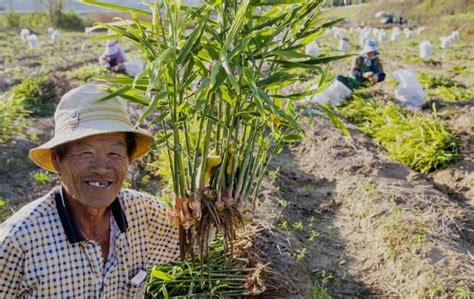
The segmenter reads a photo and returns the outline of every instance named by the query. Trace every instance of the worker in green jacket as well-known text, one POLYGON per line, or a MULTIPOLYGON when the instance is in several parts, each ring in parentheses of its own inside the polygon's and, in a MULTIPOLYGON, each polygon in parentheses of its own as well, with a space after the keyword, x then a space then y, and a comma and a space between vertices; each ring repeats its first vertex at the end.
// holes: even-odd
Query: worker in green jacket
POLYGON ((354 59, 351 69, 351 73, 348 77, 340 75, 338 75, 336 79, 344 84, 352 90, 373 85, 384 80, 385 76, 379 57, 379 53, 376 42, 372 40, 368 40, 365 44, 364 47, 359 56, 354 59))

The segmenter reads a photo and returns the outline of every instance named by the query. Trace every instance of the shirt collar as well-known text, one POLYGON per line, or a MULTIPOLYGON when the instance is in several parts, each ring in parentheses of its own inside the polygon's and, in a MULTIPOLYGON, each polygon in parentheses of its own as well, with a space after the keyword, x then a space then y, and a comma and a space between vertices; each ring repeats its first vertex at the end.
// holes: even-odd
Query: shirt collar
MULTIPOLYGON (((68 241, 73 244, 82 241, 88 240, 83 236, 73 218, 69 207, 64 199, 63 193, 63 189, 61 186, 55 193, 55 202, 58 213, 63 227, 67 237, 68 241)), ((121 206, 120 201, 117 197, 112 203, 110 207, 113 215, 118 227, 122 233, 126 232, 128 227, 128 223, 124 212, 121 206)))

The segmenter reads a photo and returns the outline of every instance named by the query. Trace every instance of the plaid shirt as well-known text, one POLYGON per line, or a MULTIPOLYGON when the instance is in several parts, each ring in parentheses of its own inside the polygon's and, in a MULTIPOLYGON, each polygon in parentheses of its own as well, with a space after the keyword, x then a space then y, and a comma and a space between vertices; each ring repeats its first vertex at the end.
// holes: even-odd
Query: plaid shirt
POLYGON ((55 298, 143 298, 145 293, 145 282, 143 275, 148 265, 164 263, 179 258, 179 243, 178 230, 169 225, 166 215, 168 209, 161 203, 149 196, 132 190, 122 189, 117 198, 111 206, 111 232, 109 255, 107 260, 104 264, 99 243, 85 239, 78 229, 62 196, 61 188, 56 188, 48 194, 24 207, 0 226, 0 298, 32 297, 55 298))

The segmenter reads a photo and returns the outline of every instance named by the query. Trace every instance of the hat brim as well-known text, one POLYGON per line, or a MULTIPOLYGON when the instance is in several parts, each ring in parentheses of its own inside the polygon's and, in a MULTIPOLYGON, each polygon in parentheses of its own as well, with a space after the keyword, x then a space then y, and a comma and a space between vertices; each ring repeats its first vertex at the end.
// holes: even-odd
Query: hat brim
POLYGON ((129 132, 134 134, 136 139, 136 148, 130 159, 132 161, 138 159, 149 151, 155 140, 154 137, 140 130, 132 128, 128 126, 124 126, 120 128, 115 127, 114 130, 100 128, 94 128, 90 127, 86 128, 77 128, 74 132, 74 137, 69 137, 65 134, 60 134, 44 144, 36 148, 31 149, 29 153, 30 159, 43 169, 54 172, 57 172, 52 161, 52 149, 60 145, 79 140, 86 137, 104 134, 114 133, 118 133, 122 132, 125 133, 129 132))

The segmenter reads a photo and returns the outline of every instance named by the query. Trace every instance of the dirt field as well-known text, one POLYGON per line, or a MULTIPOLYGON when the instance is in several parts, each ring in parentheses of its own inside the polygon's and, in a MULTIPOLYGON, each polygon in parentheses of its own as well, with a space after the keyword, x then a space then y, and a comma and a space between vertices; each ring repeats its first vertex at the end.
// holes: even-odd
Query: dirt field
MULTIPOLYGON (((290 298, 366 298, 370 296, 393 297, 443 297, 474 298, 474 156, 473 149, 474 101, 447 101, 426 91, 424 110, 412 112, 429 115, 435 113, 459 139, 462 158, 454 164, 426 175, 414 171, 405 165, 388 157, 386 151, 373 140, 359 132, 353 124, 343 119, 353 138, 347 137, 324 117, 305 117, 307 136, 304 141, 287 148, 274 161, 260 193, 261 207, 255 221, 260 229, 256 236, 255 246, 279 273, 280 288, 266 294, 266 298, 284 297, 290 298), (433 112, 433 102, 437 108, 433 112)), ((440 50, 437 37, 422 34, 406 40, 402 35, 400 43, 386 42, 380 45, 381 57, 387 77, 386 81, 366 90, 376 99, 384 103, 395 101, 391 75, 396 69, 409 67, 415 71, 447 76, 461 83, 464 89, 472 91, 474 83, 474 48, 461 38, 454 42, 452 49, 440 50), (419 41, 430 38, 434 45, 434 60, 438 65, 416 59, 419 41)), ((50 139, 54 130, 53 117, 32 117, 23 137, 18 136, 0 146, 0 198, 8 203, 0 208, 0 221, 25 204, 44 194, 60 181, 55 174, 44 174, 27 158, 28 150, 50 139)), ((69 77, 66 73, 94 61, 102 49, 96 45, 81 51, 80 46, 87 37, 83 34, 65 34, 61 47, 48 46, 48 57, 40 56, 39 52, 11 49, 10 42, 1 43, 0 49, 9 49, 0 59, 0 91, 4 93, 34 72, 43 71, 56 78, 58 98, 70 88, 83 84, 83 80, 69 77)), ((127 186, 156 194, 160 194, 162 183, 146 163, 155 159, 150 155, 130 170, 127 186)), ((329 33, 320 39, 322 52, 336 51, 337 40, 329 33)), ((348 73, 351 59, 334 62, 330 67, 331 74, 348 73)), ((352 50, 358 50, 358 36, 354 32, 350 37, 352 50)), ((4 37, 12 40, 17 37, 12 33, 2 33, 4 37)), ((139 111, 137 107, 131 107, 130 111, 135 117, 139 111)), ((136 55, 128 45, 129 52, 136 55)))

